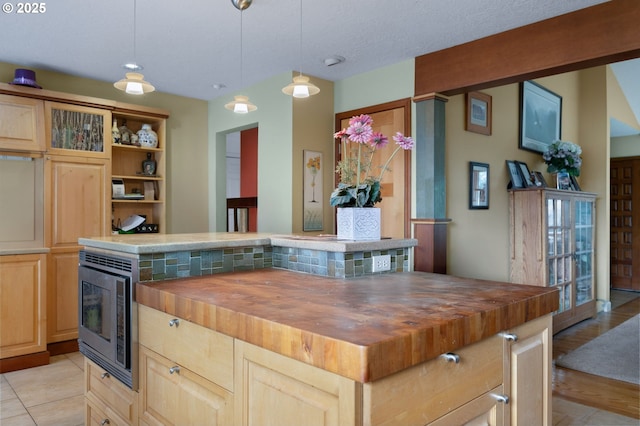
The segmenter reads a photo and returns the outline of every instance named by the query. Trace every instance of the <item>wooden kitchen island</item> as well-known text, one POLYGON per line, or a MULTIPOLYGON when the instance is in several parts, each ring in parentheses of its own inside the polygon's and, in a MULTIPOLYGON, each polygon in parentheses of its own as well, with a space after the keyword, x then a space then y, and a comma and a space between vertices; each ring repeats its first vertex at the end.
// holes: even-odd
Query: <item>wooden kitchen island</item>
POLYGON ((340 279, 273 269, 138 284, 140 360, 139 418, 142 424, 170 423, 209 424, 257 425, 425 425, 452 425, 469 423, 527 425, 550 424, 551 313, 558 308, 558 293, 552 289, 413 272, 340 279))

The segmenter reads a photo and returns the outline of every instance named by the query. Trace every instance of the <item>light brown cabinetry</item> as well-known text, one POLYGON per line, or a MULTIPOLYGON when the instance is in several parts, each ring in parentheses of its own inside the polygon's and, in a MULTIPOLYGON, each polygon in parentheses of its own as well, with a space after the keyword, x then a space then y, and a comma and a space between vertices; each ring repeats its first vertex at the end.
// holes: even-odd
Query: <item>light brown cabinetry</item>
POLYGON ((45 151, 44 124, 44 104, 42 100, 9 95, 0 95, 0 144, 0 150, 13 151, 45 151))
POLYGON ((552 330, 552 318, 550 314, 522 325, 507 333, 503 334, 505 345, 505 387, 508 389, 511 426, 546 425, 552 425, 551 394, 552 330))
POLYGON ((110 163, 108 159, 60 155, 45 155, 45 242, 50 249, 47 274, 48 296, 47 310, 48 322, 48 343, 77 339, 78 315, 78 299, 77 292, 78 282, 77 271, 79 246, 78 238, 108 235, 108 198, 109 167, 110 163))
POLYGON ((258 425, 265 424, 290 425, 303 424, 311 426, 346 425, 360 424, 360 404, 361 386, 352 380, 300 362, 236 339, 236 355, 235 359, 236 379, 235 399, 236 403, 235 425, 258 425))
POLYGON ((233 339, 230 337, 155 310, 139 305, 139 340, 140 344, 139 365, 139 393, 140 423, 147 425, 169 425, 200 424, 221 425, 234 424, 233 419, 233 339))
POLYGON ((90 425, 138 425, 138 407, 137 394, 96 364, 86 358, 84 371, 85 385, 85 424, 90 425))
POLYGON ((596 195, 590 193, 549 189, 510 190, 510 217, 511 239, 510 280, 515 283, 555 287, 559 289, 559 308, 554 317, 553 332, 557 333, 567 327, 596 314, 595 295, 595 267, 594 258, 595 236, 595 205, 596 195))
POLYGON ((551 314, 544 316, 471 345, 373 382, 361 383, 284 356, 237 339, 232 347, 227 336, 144 306, 139 305, 140 343, 140 420, 142 424, 160 424, 193 423, 195 418, 186 413, 205 413, 212 418, 238 425, 277 424, 300 424, 300 418, 307 425, 447 425, 451 424, 528 425, 549 425, 551 421, 551 314), (184 410, 189 400, 199 409, 184 410), (233 383, 228 382, 234 373, 233 383))
POLYGON ((119 126, 125 125, 131 131, 136 134, 144 124, 149 124, 158 137, 158 146, 153 148, 123 144, 112 144, 111 148, 112 156, 112 179, 121 179, 124 183, 126 194, 138 193, 144 195, 144 199, 139 200, 127 199, 112 199, 112 213, 114 224, 122 223, 129 216, 135 214, 145 216, 147 224, 157 224, 160 233, 166 232, 165 210, 166 190, 166 121, 167 115, 149 112, 145 114, 137 112, 115 110, 113 116, 119 126), (149 174, 149 170, 143 170, 142 162, 149 158, 157 163, 153 174, 149 174), (149 189, 153 190, 153 194, 150 193, 149 189))
POLYGON ((42 352, 46 351, 46 316, 45 312, 46 300, 46 254, 22 254, 14 255, 0 256, 0 359, 42 352))

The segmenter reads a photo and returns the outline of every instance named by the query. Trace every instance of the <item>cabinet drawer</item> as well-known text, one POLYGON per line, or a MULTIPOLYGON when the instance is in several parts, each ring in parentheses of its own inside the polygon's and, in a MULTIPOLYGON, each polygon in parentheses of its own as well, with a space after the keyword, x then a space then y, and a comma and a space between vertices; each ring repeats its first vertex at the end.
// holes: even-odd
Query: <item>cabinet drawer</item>
POLYGON ((139 343, 160 354, 176 363, 193 371, 205 378, 233 392, 233 338, 178 318, 177 325, 170 326, 170 321, 176 318, 165 313, 139 304, 139 343))
POLYGON ((148 349, 144 346, 140 346, 140 423, 147 425, 177 425, 235 425, 233 419, 234 410, 233 393, 205 379, 201 376, 148 349))
POLYGON ((485 393, 503 384, 503 339, 497 335, 477 343, 460 349, 454 352, 459 356, 459 363, 449 362, 442 357, 431 360, 375 382, 364 384, 364 417, 372 424, 393 424, 400 421, 407 425, 428 423, 450 412, 485 393))
POLYGON ((137 424, 137 394, 116 379, 112 377, 103 369, 91 361, 85 358, 85 394, 87 401, 87 420, 99 417, 102 419, 98 423, 106 418, 110 420, 112 424, 123 424, 132 425, 137 424), (98 413, 91 414, 91 408, 98 409, 98 413))

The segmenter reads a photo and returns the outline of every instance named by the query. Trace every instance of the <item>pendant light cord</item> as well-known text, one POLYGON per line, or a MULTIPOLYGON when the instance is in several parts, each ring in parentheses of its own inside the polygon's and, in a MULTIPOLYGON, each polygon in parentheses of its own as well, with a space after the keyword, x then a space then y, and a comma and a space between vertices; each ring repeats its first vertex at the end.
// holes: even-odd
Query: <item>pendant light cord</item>
POLYGON ((243 11, 241 8, 240 13, 240 66, 241 70, 240 74, 241 78, 241 90, 243 86, 243 11))
POLYGON ((302 75, 302 30, 303 26, 302 21, 302 5, 303 1, 301 0, 300 1, 300 10, 299 23, 300 27, 299 46, 299 61, 300 59, 299 68, 299 73, 301 77, 302 75))
POLYGON ((134 64, 137 69, 137 51, 136 44, 137 46, 136 34, 137 8, 136 6, 137 4, 136 0, 134 0, 133 5, 134 5, 133 16, 133 54, 134 64))

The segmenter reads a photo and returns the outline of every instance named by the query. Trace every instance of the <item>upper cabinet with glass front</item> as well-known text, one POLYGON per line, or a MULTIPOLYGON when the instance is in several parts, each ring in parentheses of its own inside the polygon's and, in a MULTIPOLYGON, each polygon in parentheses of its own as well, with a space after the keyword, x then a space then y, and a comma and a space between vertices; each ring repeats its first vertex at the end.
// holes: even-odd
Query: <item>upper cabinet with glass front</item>
POLYGON ((595 194, 551 189, 526 189, 510 191, 511 258, 510 281, 517 283, 544 286, 556 286, 559 290, 560 306, 554 317, 554 333, 596 314, 594 260, 595 220, 595 194))
POLYGON ((111 127, 111 114, 109 110, 70 104, 46 101, 45 106, 47 152, 54 154, 106 158, 110 157, 111 127))

